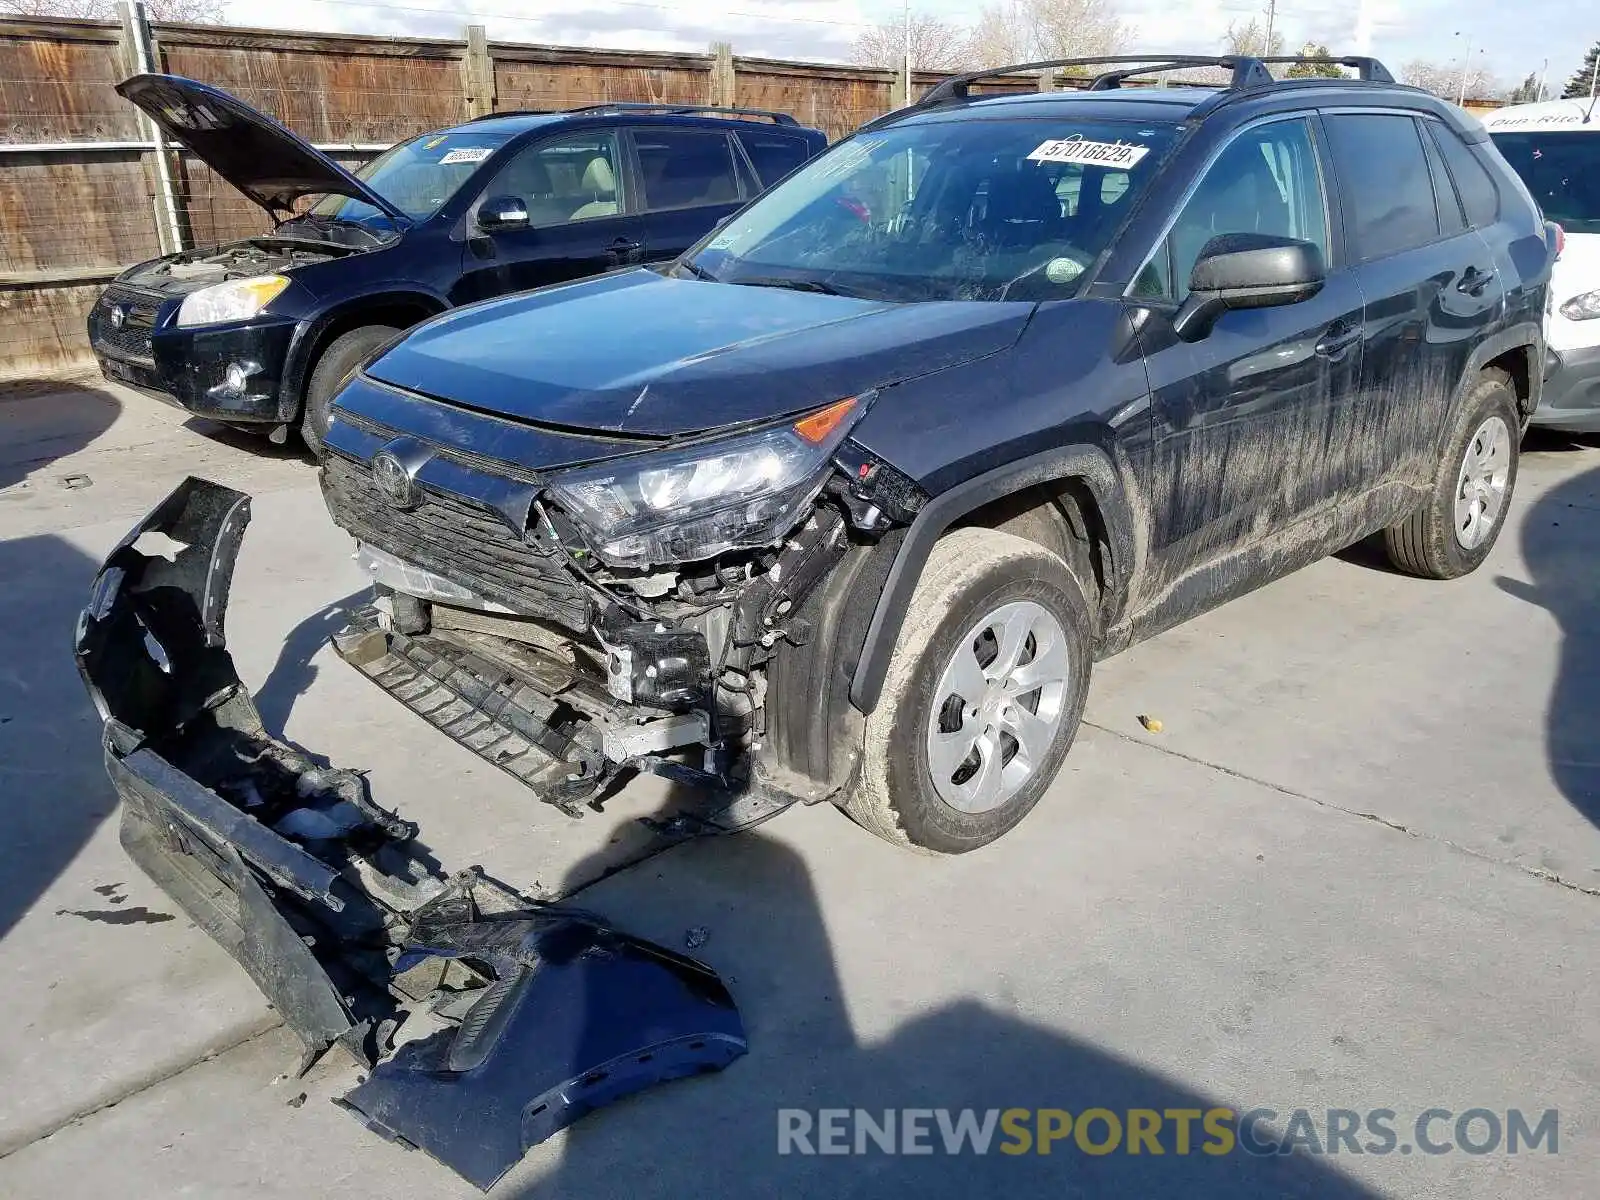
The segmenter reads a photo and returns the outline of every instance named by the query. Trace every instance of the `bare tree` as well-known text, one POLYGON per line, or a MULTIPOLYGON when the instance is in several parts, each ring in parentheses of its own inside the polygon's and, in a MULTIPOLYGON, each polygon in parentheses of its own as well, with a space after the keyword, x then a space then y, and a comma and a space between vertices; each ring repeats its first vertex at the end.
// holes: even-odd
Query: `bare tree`
MULTIPOLYGON (((913 12, 910 17, 909 40, 912 66, 922 70, 956 70, 966 65, 967 35, 962 28, 926 14, 913 12)), ((852 60, 861 65, 899 69, 905 52, 907 31, 904 22, 891 21, 870 27, 858 37, 852 48, 852 60)))
MULTIPOLYGON (((0 0, 0 15, 47 17, 52 16, 107 20, 115 19, 117 14, 115 0, 0 0)), ((145 0, 147 13, 151 21, 223 24, 225 0, 145 0)))
POLYGON ((981 66, 996 66, 1035 60, 1114 54, 1124 47, 1128 39, 1128 29, 1119 16, 1114 0, 998 0, 980 10, 970 38, 970 58, 981 66))
POLYGON ((1500 87, 1492 71, 1480 64, 1469 64, 1464 68, 1460 62, 1440 64, 1423 60, 1413 60, 1402 67, 1401 80, 1453 102, 1459 94, 1469 98, 1482 98, 1497 95, 1500 87))
POLYGON ((1233 55, 1254 56, 1275 56, 1283 54, 1285 42, 1281 33, 1275 30, 1272 34, 1269 46, 1265 25, 1257 17, 1252 17, 1244 23, 1230 22, 1222 40, 1225 53, 1233 55))

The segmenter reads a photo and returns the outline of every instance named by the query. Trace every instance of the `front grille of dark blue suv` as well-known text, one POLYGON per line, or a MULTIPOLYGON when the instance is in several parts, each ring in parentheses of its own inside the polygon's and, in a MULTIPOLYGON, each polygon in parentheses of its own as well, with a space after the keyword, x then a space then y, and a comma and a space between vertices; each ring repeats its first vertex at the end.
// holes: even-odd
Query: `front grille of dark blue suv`
POLYGON ((336 523, 361 541, 448 578, 519 613, 552 621, 579 633, 588 630, 589 604, 586 596, 560 563, 521 540, 496 513, 464 500, 435 491, 424 491, 420 505, 406 511, 394 507, 377 492, 367 467, 334 454, 326 459, 322 473, 323 496, 336 523))

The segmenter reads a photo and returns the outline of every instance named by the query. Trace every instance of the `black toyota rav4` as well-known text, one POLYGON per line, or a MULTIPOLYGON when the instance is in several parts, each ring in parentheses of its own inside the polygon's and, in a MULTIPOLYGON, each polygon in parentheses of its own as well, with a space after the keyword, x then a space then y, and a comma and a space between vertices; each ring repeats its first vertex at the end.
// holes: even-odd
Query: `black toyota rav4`
MULTIPOLYGON (((938 852, 971 851, 1013 828, 1044 795, 1074 740, 1095 660, 1380 530, 1398 568, 1438 580, 1472 572, 1493 548, 1516 483, 1520 431, 1540 398, 1541 321, 1554 246, 1529 195, 1462 111, 1393 81, 1372 59, 1339 59, 1360 78, 1274 81, 1260 59, 1111 60, 1084 91, 981 97, 956 77, 812 161, 675 262, 463 308, 428 322, 367 364, 336 398, 321 481, 333 519, 355 537, 378 594, 333 641, 343 657, 427 720, 573 814, 600 803, 619 772, 657 770, 707 798, 664 832, 737 829, 794 801, 831 802, 889 841, 938 852), (1231 69, 1231 87, 1122 90, 1131 74, 1198 63, 1231 69)), ((314 1047, 359 1021, 355 990, 327 1000, 323 972, 365 979, 380 1017, 417 1008, 424 989, 396 966, 483 944, 469 905, 450 892, 444 932, 405 825, 264 733, 223 649, 221 610, 248 500, 191 480, 110 559, 86 614, 78 654, 107 720, 108 764, 126 800, 125 839, 149 870, 247 894, 242 959, 314 1047), (315 1011, 283 981, 304 975, 325 989, 315 1011), (140 546, 158 532, 184 546, 170 560, 140 546)), ((348 1103, 381 1125, 461 1166, 460 1119, 407 1101, 486 1054, 479 1010, 454 1037, 381 1063, 348 1103)), ((733 1053, 703 1038, 683 1070, 733 1053)), ((451 995, 421 1007, 459 1014, 451 995)))

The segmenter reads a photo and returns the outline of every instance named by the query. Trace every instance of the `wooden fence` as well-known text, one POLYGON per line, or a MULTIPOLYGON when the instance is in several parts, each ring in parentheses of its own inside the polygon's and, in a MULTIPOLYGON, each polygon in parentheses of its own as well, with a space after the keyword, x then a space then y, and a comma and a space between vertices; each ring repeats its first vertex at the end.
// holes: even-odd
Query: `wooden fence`
MULTIPOLYGON (((125 266, 171 250, 209 244, 266 230, 266 216, 191 157, 159 145, 153 127, 112 89, 117 81, 143 68, 172 72, 219 86, 274 117, 349 166, 402 138, 492 111, 565 108, 606 101, 735 104, 786 111, 837 138, 901 102, 906 82, 891 71, 736 56, 725 43, 702 54, 603 51, 487 41, 481 27, 467 27, 460 40, 327 35, 228 27, 143 23, 142 12, 124 4, 121 22, 0 18, 0 378, 40 374, 86 363, 84 316, 103 282, 125 266)), ((1031 90, 1035 78, 996 80, 993 90, 1031 90)), ((939 76, 917 74, 911 86, 919 92, 939 76)))

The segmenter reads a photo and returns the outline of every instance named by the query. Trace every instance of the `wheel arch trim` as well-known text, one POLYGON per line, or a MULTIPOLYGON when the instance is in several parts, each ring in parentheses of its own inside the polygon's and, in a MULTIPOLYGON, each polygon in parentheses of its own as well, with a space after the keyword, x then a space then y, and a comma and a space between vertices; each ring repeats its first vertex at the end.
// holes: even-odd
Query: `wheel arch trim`
POLYGON ((1032 486, 1071 479, 1083 479, 1092 493, 1107 535, 1106 599, 1114 615, 1125 605, 1134 554, 1133 518, 1121 479, 1108 453, 1095 445, 1080 444, 1041 452, 968 479, 933 497, 914 518, 897 552, 872 615, 850 687, 849 701, 863 713, 871 713, 879 702, 891 658, 912 597, 933 546, 957 520, 989 503, 1032 486))
POLYGON ((293 396, 294 406, 290 419, 299 413, 314 364, 314 352, 322 342, 324 333, 335 323, 368 310, 376 314, 386 309, 413 307, 429 316, 437 315, 451 307, 447 301, 436 295, 413 286, 392 288, 362 294, 327 306, 299 322, 288 352, 283 380, 283 396, 293 396))

